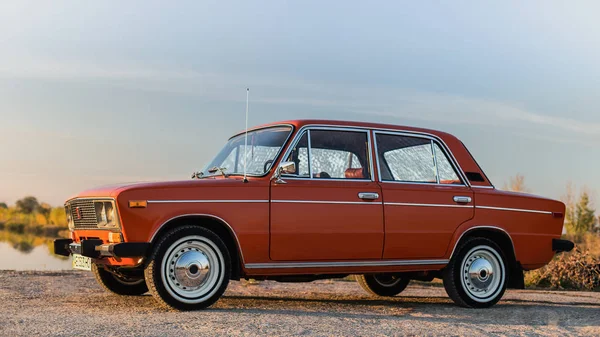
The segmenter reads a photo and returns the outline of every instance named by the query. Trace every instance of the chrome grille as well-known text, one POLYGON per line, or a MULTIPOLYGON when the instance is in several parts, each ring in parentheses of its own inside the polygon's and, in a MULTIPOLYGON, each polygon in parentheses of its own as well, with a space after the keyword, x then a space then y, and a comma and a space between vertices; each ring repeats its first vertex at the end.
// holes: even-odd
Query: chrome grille
POLYGON ((97 223, 97 219, 94 204, 94 200, 88 199, 74 199, 69 203, 70 207, 71 216, 73 220, 75 230, 76 229, 94 229, 98 228, 97 223), (81 217, 79 218, 77 209, 79 210, 81 217))

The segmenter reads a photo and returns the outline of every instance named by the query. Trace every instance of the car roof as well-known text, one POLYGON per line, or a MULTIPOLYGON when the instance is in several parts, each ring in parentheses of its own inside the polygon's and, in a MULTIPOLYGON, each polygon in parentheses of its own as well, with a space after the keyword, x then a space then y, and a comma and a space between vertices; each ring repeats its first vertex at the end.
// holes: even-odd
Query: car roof
POLYGON ((471 181, 472 186, 494 187, 481 168, 477 163, 463 143, 456 136, 438 130, 398 125, 355 121, 329 120, 313 119, 298 119, 296 120, 280 121, 266 124, 251 128, 250 130, 254 130, 267 127, 285 125, 290 125, 294 127, 296 132, 303 127, 308 125, 352 127, 369 129, 398 131, 429 135, 441 139, 444 144, 449 148, 450 152, 455 158, 458 164, 464 172, 478 173, 482 175, 482 181, 471 181))
POLYGON ((401 125, 388 124, 357 121, 329 120, 321 119, 299 119, 295 120, 289 120, 270 123, 251 128, 253 129, 257 129, 266 127, 286 124, 291 125, 298 129, 308 125, 340 126, 349 127, 364 128, 385 130, 404 131, 429 134, 444 138, 448 136, 453 136, 447 133, 438 130, 423 128, 401 125))

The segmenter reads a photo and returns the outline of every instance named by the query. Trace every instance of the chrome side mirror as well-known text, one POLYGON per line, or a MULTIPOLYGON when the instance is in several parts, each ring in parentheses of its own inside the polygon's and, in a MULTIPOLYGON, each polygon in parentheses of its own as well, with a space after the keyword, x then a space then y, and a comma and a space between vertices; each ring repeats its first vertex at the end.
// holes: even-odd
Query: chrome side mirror
POLYGON ((284 174, 295 174, 296 172, 296 166, 294 162, 283 162, 281 163, 280 163, 273 177, 272 178, 273 181, 274 179, 276 184, 283 184, 287 183, 280 177, 284 174))
POLYGON ((281 174, 295 174, 296 172, 296 167, 295 162, 282 162, 279 166, 280 175, 281 174))

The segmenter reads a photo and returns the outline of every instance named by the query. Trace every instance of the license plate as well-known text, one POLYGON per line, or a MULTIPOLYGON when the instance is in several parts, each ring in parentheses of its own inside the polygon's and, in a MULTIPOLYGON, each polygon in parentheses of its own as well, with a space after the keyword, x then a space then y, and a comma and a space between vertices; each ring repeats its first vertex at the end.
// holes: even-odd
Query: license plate
POLYGON ((72 257, 72 265, 73 269, 91 271, 91 268, 92 262, 91 258, 87 257, 77 254, 73 254, 72 257))

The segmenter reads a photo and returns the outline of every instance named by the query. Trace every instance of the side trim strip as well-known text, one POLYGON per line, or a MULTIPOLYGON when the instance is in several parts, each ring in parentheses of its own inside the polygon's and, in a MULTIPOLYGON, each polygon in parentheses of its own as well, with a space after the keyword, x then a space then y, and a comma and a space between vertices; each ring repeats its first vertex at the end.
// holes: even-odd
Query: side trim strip
POLYGON ((355 261, 333 262, 292 262, 270 263, 249 263, 245 264, 245 269, 282 269, 305 268, 320 268, 343 267, 366 267, 389 266, 401 266, 424 265, 446 265, 450 260, 396 260, 364 261, 355 261))
POLYGON ((476 206, 476 208, 481 209, 497 210, 502 211, 509 211, 522 212, 531 213, 546 214, 551 215, 554 213, 549 211, 533 210, 527 209, 507 208, 488 206, 476 206))
POLYGON ((313 204, 343 204, 358 205, 356 204, 363 205, 382 205, 382 202, 376 202, 378 201, 370 202, 364 202, 356 201, 358 202, 344 201, 322 201, 300 200, 273 200, 270 202, 275 203, 292 203, 313 204))
POLYGON ((267 203, 270 201, 268 200, 147 200, 147 203, 267 203))
POLYGON ((441 207, 462 208, 472 208, 475 206, 471 205, 463 205, 443 204, 430 204, 410 203, 402 203, 388 202, 383 203, 386 205, 393 206, 408 206, 429 207, 441 207))

